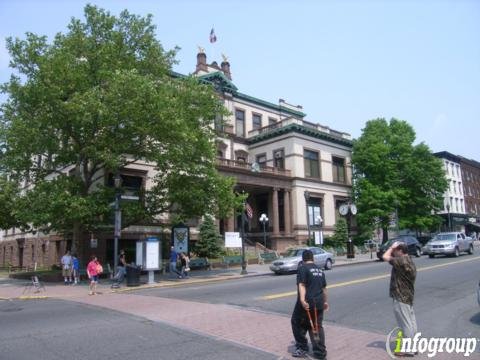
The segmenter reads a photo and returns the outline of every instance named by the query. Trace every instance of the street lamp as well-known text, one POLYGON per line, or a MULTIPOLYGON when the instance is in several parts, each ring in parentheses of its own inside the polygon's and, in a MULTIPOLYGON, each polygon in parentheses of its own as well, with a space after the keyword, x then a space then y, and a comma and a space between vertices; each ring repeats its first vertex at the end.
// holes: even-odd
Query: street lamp
POLYGON ((264 252, 268 251, 267 250, 266 243, 266 231, 265 226, 266 224, 269 220, 266 214, 264 213, 262 213, 259 219, 259 220, 263 225, 264 243, 264 252))
POLYGON ((117 272, 118 254, 118 241, 120 237, 121 227, 121 211, 120 207, 121 193, 121 178, 118 172, 117 172, 114 179, 115 195, 115 209, 114 232, 114 274, 118 273, 117 272))
POLYGON ((246 201, 244 200, 242 209, 241 218, 241 243, 242 249, 241 247, 242 253, 242 269, 240 274, 243 275, 247 274, 246 268, 245 251, 245 219, 246 201))
POLYGON ((306 191, 305 190, 304 194, 306 205, 307 222, 307 226, 308 234, 307 245, 310 240, 311 233, 310 232, 310 223, 309 212, 309 208, 310 192, 306 191))

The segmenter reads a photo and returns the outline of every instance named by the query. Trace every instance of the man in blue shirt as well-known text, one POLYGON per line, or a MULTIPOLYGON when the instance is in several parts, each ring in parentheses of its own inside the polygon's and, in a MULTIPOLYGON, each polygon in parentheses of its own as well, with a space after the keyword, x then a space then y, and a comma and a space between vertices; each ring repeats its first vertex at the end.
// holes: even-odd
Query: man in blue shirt
POLYGON ((178 255, 176 251, 175 250, 174 246, 171 246, 170 261, 170 268, 169 266, 170 272, 170 277, 174 277, 176 273, 179 279, 181 276, 177 269, 177 263, 178 255))

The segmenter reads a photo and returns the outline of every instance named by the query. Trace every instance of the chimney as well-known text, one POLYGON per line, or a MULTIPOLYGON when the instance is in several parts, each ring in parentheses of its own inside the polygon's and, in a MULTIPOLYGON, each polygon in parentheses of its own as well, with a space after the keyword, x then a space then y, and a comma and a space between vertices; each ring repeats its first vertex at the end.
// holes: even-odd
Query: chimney
POLYGON ((223 61, 221 64, 221 68, 224 74, 226 75, 228 79, 232 80, 230 69, 230 65, 228 61, 223 61))
POLYGON ((198 54, 197 55, 197 59, 196 72, 203 71, 208 72, 207 65, 207 58, 205 52, 204 53, 203 49, 200 49, 198 54))

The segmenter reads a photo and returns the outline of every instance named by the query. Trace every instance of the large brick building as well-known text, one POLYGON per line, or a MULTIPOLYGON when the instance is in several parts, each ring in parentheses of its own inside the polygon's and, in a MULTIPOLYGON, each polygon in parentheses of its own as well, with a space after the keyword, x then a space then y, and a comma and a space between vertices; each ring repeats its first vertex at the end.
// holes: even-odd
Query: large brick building
MULTIPOLYGON (((232 81, 229 61, 225 59, 220 66, 215 62, 208 64, 206 54, 201 50, 197 55, 196 75, 203 81, 214 86, 221 100, 230 113, 225 119, 218 119, 215 125, 218 131, 217 148, 217 161, 219 173, 236 178, 236 191, 244 191, 249 194, 248 201, 253 211, 253 216, 246 230, 249 241, 263 242, 262 226, 259 220, 260 214, 265 213, 270 220, 267 226, 268 236, 267 247, 282 250, 291 245, 306 242, 308 235, 307 223, 311 224, 311 230, 319 230, 321 225, 325 234, 332 233, 338 216, 338 207, 349 200, 351 185, 351 154, 352 142, 349 134, 332 129, 328 126, 306 120, 301 106, 294 106, 281 99, 276 104, 241 93, 232 81), (324 222, 319 223, 320 216, 324 222)), ((36 262, 40 266, 58 263, 61 256, 71 245, 69 240, 56 235, 36 234, 23 234, 11 229, 3 233, 0 242, 0 267, 8 264, 26 266, 36 262)), ((158 236, 168 242, 170 238, 161 223, 168 224, 168 216, 164 216, 156 224, 129 227, 122 229, 120 247, 134 250, 136 241, 152 235, 158 236)), ((148 189, 155 174, 153 166, 138 162, 122 170, 123 183, 128 185, 132 194, 143 188, 148 189)), ((80 255, 84 258, 94 251, 102 261, 111 261, 113 254, 113 233, 85 234, 85 253, 80 255)), ((221 232, 239 230, 240 218, 234 216, 228 219, 218 219, 218 225, 221 232)), ((198 220, 191 219, 191 239, 196 240, 198 220)), ((100 174, 106 183, 111 182, 111 174, 100 174)))

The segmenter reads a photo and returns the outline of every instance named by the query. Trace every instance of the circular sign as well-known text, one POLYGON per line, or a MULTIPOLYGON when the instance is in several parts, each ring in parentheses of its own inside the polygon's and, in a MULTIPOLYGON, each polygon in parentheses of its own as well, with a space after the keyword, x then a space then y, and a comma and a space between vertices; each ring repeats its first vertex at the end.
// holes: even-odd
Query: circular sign
POLYGON ((350 210, 353 215, 356 215, 357 211, 357 208, 355 204, 351 204, 350 206, 350 210))

